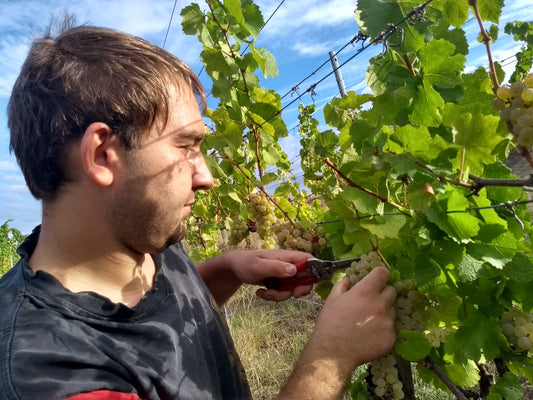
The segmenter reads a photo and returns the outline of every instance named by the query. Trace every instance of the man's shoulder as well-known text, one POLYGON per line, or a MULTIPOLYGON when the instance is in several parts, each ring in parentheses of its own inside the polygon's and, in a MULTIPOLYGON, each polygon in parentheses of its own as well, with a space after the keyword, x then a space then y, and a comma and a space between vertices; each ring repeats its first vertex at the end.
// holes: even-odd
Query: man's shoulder
POLYGON ((15 306, 16 298, 21 296, 24 288, 24 283, 21 264, 19 262, 4 274, 0 279, 0 318, 10 309, 15 306))

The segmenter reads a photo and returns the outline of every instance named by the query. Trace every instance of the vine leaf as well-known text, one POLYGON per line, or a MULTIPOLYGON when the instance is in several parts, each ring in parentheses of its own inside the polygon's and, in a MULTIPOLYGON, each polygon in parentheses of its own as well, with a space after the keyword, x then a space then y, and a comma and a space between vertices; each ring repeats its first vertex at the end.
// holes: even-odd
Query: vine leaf
POLYGON ((467 113, 463 113, 454 120, 453 129, 455 137, 455 143, 466 148, 466 165, 468 165, 472 174, 481 174, 485 164, 489 164, 495 162, 495 157, 491 152, 497 144, 502 141, 502 137, 498 135, 498 130, 499 118, 492 115, 484 115, 467 113))
POLYGON ((427 213, 428 220, 434 223, 452 238, 461 243, 465 243, 470 242, 472 238, 479 232, 479 220, 465 211, 468 207, 468 201, 460 194, 455 190, 450 190, 444 197, 433 204, 429 209, 427 213))
POLYGON ((442 13, 443 19, 451 24, 457 28, 461 28, 467 20, 469 16, 468 9, 468 0, 435 0, 430 6, 431 8, 435 8, 439 9, 442 13))
POLYGON ((480 362, 484 358, 488 360, 494 359, 500 356, 500 348, 506 348, 506 340, 502 333, 498 323, 479 314, 472 316, 464 321, 463 325, 459 328, 454 336, 449 338, 445 344, 445 348, 448 353, 455 354, 455 362, 460 363, 466 363, 469 359, 475 362, 480 362))
POLYGON ((474 281, 478 278, 480 270, 482 269, 484 262, 480 260, 475 259, 475 258, 468 254, 467 254, 461 261, 457 266, 458 275, 461 281, 470 281, 470 282, 474 281))
POLYGON ((451 380, 458 386, 465 388, 470 388, 474 386, 479 383, 479 370, 475 363, 470 360, 463 364, 455 363, 451 360, 448 359, 451 357, 445 357, 446 364, 442 365, 442 369, 451 380))
POLYGON ((194 3, 183 8, 180 14, 182 18, 182 28, 185 34, 194 35, 202 31, 205 25, 205 15, 201 10, 198 4, 194 3))
POLYGON ((520 282, 529 282, 533 280, 533 265, 532 261, 529 257, 524 254, 520 253, 515 253, 511 261, 505 264, 503 270, 505 272, 506 276, 513 280, 520 282))
POLYGON ((504 4, 504 0, 478 0, 478 7, 480 15, 483 20, 493 22, 497 24, 499 21, 501 15, 501 11, 504 4))
POLYGON ((423 84, 425 85, 420 85, 416 88, 416 92, 412 100, 412 110, 409 117, 411 122, 416 125, 424 125, 430 127, 434 127, 439 126, 442 121, 442 117, 439 111, 444 105, 444 101, 438 92, 430 85, 423 84))
POLYGON ((495 385, 491 386, 487 400, 518 400, 522 399, 523 393, 524 391, 517 376, 510 372, 507 372, 501 377, 495 385))
POLYGON ((415 361, 423 359, 428 356, 431 350, 431 346, 427 340, 422 332, 402 331, 398 335, 405 340, 398 342, 395 348, 398 354, 403 358, 409 361, 415 361))
POLYGON ((260 47, 256 47, 252 44, 250 44, 250 48, 252 52, 253 57, 260 67, 264 77, 266 78, 271 77, 276 77, 278 74, 278 70, 276 62, 274 57, 269 51, 265 49, 260 47))

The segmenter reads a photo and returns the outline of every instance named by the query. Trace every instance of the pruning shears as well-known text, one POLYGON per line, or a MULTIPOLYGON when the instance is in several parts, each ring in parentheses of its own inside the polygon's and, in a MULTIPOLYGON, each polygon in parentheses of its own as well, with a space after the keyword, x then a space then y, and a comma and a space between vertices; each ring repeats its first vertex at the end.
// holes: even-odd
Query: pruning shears
POLYGON ((316 283, 324 281, 331 278, 334 272, 341 269, 349 267, 353 261, 360 261, 360 257, 353 258, 335 261, 325 260, 321 260, 314 257, 302 262, 294 264, 298 272, 303 271, 302 273, 298 273, 294 277, 288 278, 268 278, 263 281, 263 283, 267 288, 282 291, 289 291, 298 286, 310 285, 316 283))

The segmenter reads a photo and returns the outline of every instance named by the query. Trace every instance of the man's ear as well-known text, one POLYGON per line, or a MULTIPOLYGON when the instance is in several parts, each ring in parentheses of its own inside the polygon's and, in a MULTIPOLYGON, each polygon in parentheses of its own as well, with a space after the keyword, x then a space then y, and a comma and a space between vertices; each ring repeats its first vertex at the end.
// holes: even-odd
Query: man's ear
POLYGON ((93 182, 101 186, 108 186, 113 182, 114 176, 114 168, 118 159, 118 153, 120 150, 121 144, 120 140, 117 136, 112 134, 111 128, 106 124, 99 122, 95 122, 88 126, 82 137, 80 145, 80 153, 82 165, 85 172, 93 182))

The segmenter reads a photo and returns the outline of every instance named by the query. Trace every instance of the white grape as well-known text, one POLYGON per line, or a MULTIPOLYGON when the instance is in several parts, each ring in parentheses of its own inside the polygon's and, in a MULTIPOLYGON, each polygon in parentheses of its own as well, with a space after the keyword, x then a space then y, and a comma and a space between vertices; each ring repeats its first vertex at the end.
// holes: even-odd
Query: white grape
POLYGON ((521 94, 526 88, 525 84, 522 82, 515 82, 511 84, 510 89, 511 94, 513 97, 517 97, 521 95, 521 94))
POLYGON ((517 339, 517 347, 521 350, 530 350, 532 346, 532 343, 528 336, 524 336, 517 339))
POLYGON ((516 325, 514 329, 514 332, 513 332, 516 337, 519 338, 527 336, 527 331, 524 326, 520 325, 516 325))
POLYGON ((500 118, 507 123, 508 129, 514 136, 519 145, 527 147, 533 145, 533 74, 529 74, 525 77, 523 82, 515 82, 508 86, 500 86, 496 92, 496 96, 491 105, 494 110, 500 112, 500 118))
POLYGON ((500 325, 502 329, 502 332, 511 346, 520 351, 529 351, 532 349, 533 331, 533 314, 527 313, 518 308, 512 308, 503 313, 500 319, 500 325))
POLYGON ((533 73, 529 73, 531 74, 526 75, 523 81, 526 87, 529 88, 533 88, 533 73))
POLYGON ((525 103, 529 104, 533 102, 533 89, 531 88, 527 88, 521 92, 521 98, 524 102, 525 103))
POLYGON ((510 100, 512 96, 510 88, 507 86, 502 86, 497 89, 497 93, 496 94, 498 98, 503 100, 505 101, 510 100))
MULTIPOLYGON (((290 221, 285 223, 276 225, 273 229, 276 235, 276 240, 279 248, 286 249, 298 250, 316 254, 323 250, 327 242, 325 238, 319 236, 319 229, 314 227, 306 228, 300 226, 296 223, 296 228, 290 221)), ((323 235, 323 228, 320 231, 323 235)))
POLYGON ((503 99, 497 98, 492 102, 492 108, 496 111, 501 111, 505 109, 506 107, 506 103, 503 99))

